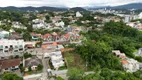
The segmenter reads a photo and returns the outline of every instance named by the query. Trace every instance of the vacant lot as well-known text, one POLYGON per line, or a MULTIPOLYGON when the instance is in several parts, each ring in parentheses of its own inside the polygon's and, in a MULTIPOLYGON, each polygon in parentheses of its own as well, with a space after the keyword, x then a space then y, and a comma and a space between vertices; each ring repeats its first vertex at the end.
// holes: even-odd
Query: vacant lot
POLYGON ((79 54, 69 53, 71 52, 65 52, 67 53, 63 53, 63 55, 66 61, 66 63, 68 67, 69 68, 73 67, 87 71, 86 70, 85 64, 86 65, 85 61, 83 61, 83 60, 80 56, 79 54))

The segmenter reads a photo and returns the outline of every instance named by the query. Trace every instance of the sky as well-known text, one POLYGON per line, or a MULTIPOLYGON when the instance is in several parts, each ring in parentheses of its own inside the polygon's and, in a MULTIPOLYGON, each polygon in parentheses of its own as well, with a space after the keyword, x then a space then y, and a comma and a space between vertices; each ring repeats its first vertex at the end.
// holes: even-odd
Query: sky
POLYGON ((32 6, 37 7, 44 6, 59 7, 82 7, 97 6, 115 6, 131 3, 137 3, 141 2, 142 4, 142 0, 0 0, 0 7, 12 6, 21 7, 32 6))

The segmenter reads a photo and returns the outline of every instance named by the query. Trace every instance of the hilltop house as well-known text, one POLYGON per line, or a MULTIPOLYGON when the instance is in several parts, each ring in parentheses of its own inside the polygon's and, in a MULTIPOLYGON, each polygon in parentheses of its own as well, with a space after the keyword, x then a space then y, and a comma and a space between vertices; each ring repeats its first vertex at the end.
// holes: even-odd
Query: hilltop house
POLYGON ((122 54, 119 50, 113 50, 112 53, 116 56, 122 59, 125 58, 126 58, 126 56, 123 52, 122 54))
POLYGON ((83 16, 80 12, 76 12, 76 17, 83 17, 83 16))
POLYGON ((126 70, 128 72, 134 72, 140 69, 139 64, 136 60, 128 58, 126 59, 121 60, 122 65, 123 65, 124 70, 126 70))

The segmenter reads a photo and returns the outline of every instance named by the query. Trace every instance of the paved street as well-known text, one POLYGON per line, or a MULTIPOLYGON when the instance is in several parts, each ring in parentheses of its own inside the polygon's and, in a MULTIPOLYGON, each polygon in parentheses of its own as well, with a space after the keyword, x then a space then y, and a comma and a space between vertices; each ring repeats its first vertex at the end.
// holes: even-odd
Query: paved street
POLYGON ((46 59, 42 59, 43 67, 43 75, 42 76, 43 80, 48 80, 48 73, 47 72, 49 59, 48 58, 46 59))

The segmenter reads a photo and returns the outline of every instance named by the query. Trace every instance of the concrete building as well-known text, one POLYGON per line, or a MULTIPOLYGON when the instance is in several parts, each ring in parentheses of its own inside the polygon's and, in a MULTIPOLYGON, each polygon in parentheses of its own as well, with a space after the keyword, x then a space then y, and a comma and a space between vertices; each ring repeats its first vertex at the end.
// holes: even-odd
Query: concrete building
POLYGON ((7 38, 9 37, 9 32, 2 29, 0 29, 0 39, 7 38))
POLYGON ((22 23, 18 22, 12 22, 12 27, 22 29, 27 29, 27 27, 25 27, 22 23))
POLYGON ((126 23, 131 21, 132 19, 130 15, 125 15, 124 18, 124 22, 126 23))
POLYGON ((119 50, 113 50, 112 53, 116 56, 122 59, 126 58, 126 56, 123 52, 122 54, 119 50))
POLYGON ((140 48, 136 54, 138 56, 142 56, 142 48, 140 48))
POLYGON ((121 62, 123 66, 124 70, 126 70, 128 72, 134 72, 140 69, 139 65, 139 61, 138 63, 137 61, 133 59, 127 58, 128 59, 121 60, 121 62))
POLYGON ((83 17, 83 16, 80 12, 76 12, 76 17, 83 17))
POLYGON ((3 39, 1 40, 0 41, 0 51, 5 52, 20 52, 24 51, 24 45, 25 47, 24 40, 11 40, 3 39))
POLYGON ((48 57, 51 58, 51 62, 53 66, 57 71, 58 69, 58 68, 65 65, 64 60, 62 56, 62 55, 61 51, 56 51, 54 52, 46 53, 45 52, 44 57, 48 57))
POLYGON ((142 20, 142 12, 138 15, 140 20, 141 18, 142 20))

